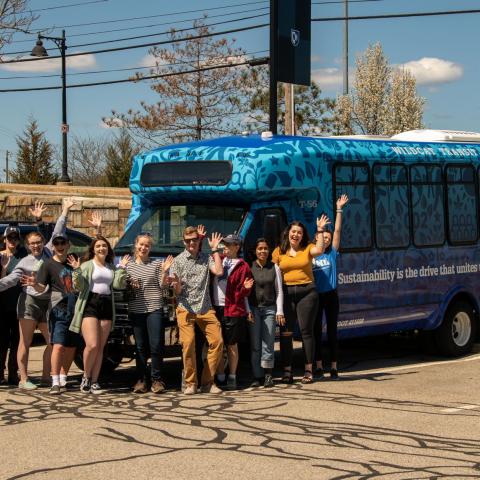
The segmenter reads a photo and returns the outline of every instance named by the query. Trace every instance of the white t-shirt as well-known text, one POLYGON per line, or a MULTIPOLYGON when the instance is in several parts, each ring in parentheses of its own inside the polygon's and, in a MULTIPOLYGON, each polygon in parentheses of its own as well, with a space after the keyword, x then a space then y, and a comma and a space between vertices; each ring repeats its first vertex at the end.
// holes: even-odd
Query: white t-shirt
POLYGON ((235 267, 240 260, 239 258, 232 259, 225 257, 222 262, 223 266, 223 274, 220 276, 214 276, 213 293, 213 302, 215 306, 225 306, 225 298, 227 285, 227 281, 228 277, 235 267))
POLYGON ((95 293, 103 295, 107 295, 111 294, 111 286, 113 281, 113 277, 114 273, 111 269, 104 266, 100 266, 95 262, 93 262, 94 268, 92 276, 92 280, 91 291, 95 293))

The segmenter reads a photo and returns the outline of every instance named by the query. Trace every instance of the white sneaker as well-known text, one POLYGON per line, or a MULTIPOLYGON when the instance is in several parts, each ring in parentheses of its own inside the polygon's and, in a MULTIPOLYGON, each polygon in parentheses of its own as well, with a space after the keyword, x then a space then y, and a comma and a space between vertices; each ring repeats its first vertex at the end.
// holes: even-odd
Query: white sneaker
POLYGON ((186 384, 185 389, 184 387, 183 394, 186 395, 193 395, 197 393, 197 388, 195 384, 186 384))
POLYGON ((98 382, 92 383, 90 390, 91 393, 97 395, 102 394, 104 391, 98 382))
POLYGON ((201 388, 201 392, 204 393, 219 394, 223 393, 223 390, 218 387, 215 383, 209 383, 211 384, 202 385, 201 388))

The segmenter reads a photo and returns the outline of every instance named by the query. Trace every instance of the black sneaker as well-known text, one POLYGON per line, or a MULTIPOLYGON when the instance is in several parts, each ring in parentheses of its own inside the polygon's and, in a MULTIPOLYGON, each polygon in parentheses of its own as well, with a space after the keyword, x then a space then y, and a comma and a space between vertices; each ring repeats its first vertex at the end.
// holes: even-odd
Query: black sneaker
POLYGON ((338 370, 336 369, 331 369, 330 372, 330 379, 333 380, 338 380, 339 376, 338 374, 338 370))
POLYGON ((272 375, 266 373, 264 383, 264 388, 269 388, 274 387, 274 383, 272 375))
POLYGON ((49 391, 49 394, 54 395, 59 395, 61 392, 61 388, 57 383, 56 385, 52 385, 52 386, 49 391))
POLYGON ((83 393, 90 393, 91 383, 89 378, 83 377, 81 383, 80 387, 80 391, 83 393))
POLYGON ((323 368, 319 367, 314 372, 314 376, 318 379, 323 379, 324 377, 324 372, 323 368))
POLYGON ((261 380, 256 378, 251 382, 250 387, 251 388, 257 388, 261 386, 261 380))

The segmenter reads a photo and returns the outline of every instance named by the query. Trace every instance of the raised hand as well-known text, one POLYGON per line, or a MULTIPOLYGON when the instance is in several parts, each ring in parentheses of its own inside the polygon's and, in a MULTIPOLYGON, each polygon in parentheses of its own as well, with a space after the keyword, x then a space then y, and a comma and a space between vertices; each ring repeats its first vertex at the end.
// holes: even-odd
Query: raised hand
POLYGON ((89 223, 98 230, 101 227, 102 223, 102 217, 97 211, 93 211, 92 210, 90 219, 88 219, 88 223, 89 223))
POLYGON ((252 278, 248 278, 244 280, 243 287, 246 289, 251 289, 253 287, 254 283, 254 279, 252 278))
POLYGON ((331 223, 328 217, 324 214, 321 215, 321 216, 317 218, 317 230, 322 230, 326 227, 325 226, 331 223))
POLYGON ((347 195, 346 194, 342 194, 337 200, 336 202, 336 206, 337 210, 341 209, 347 204, 349 200, 347 195))
POLYGON ((131 260, 131 255, 127 255, 129 254, 123 256, 119 263, 119 265, 121 268, 125 268, 130 260, 131 260))
POLYGON ((32 216, 37 219, 41 219, 43 214, 46 210, 44 203, 39 201, 35 201, 34 206, 33 208, 29 208, 29 211, 32 216))
POLYGON ((197 231, 199 236, 204 237, 205 237, 207 233, 206 230, 205 226, 203 224, 199 224, 197 227, 197 231))
POLYGON ((75 203, 72 197, 70 197, 63 200, 63 210, 66 214, 75 204, 75 203))
POLYGON ((172 255, 170 255, 163 261, 162 266, 162 272, 165 273, 169 270, 172 264, 173 264, 174 258, 172 255))
POLYGON ((7 255, 6 253, 3 253, 0 255, 1 259, 0 263, 3 271, 8 267, 8 263, 9 264, 12 257, 11 255, 7 255))
POLYGON ((77 258, 73 255, 68 255, 67 258, 67 264, 73 268, 74 269, 78 269, 80 266, 80 259, 77 258))
POLYGON ((211 250, 215 250, 219 247, 218 246, 223 239, 221 233, 214 232, 209 240, 208 240, 211 250))
POLYGON ((35 272, 32 272, 31 275, 21 275, 20 282, 23 286, 29 286, 34 287, 36 283, 36 276, 35 272))

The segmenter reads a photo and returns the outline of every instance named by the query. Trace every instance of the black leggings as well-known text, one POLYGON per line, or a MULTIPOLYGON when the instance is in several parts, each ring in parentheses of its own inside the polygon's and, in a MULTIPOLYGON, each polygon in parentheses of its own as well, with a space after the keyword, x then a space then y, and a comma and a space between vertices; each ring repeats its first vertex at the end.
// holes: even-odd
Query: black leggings
POLYGON ((280 328, 280 340, 281 360, 284 368, 292 366, 293 344, 293 340, 292 336, 297 320, 301 332, 306 365, 313 363, 314 351, 314 325, 317 314, 318 304, 318 297, 314 283, 298 285, 286 285, 284 292, 285 295, 284 300, 285 325, 280 328))
POLYGON ((337 335, 338 325, 337 325, 339 309, 339 301, 337 291, 337 289, 326 292, 318 292, 319 303, 318 314, 315 324, 315 361, 322 361, 322 322, 323 312, 325 312, 327 330, 327 334, 330 352, 331 361, 336 363, 338 356, 338 346, 337 335))

